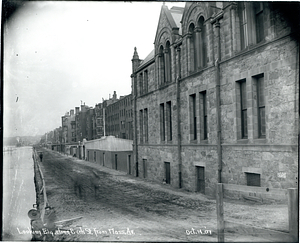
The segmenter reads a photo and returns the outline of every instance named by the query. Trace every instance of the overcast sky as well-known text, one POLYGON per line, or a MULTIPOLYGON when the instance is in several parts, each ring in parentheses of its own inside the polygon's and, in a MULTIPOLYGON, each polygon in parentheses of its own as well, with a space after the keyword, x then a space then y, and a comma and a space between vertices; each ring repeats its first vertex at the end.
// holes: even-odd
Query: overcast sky
MULTIPOLYGON (((40 135, 61 126, 61 118, 67 111, 81 105, 81 101, 87 105, 93 107, 103 99, 108 99, 110 94, 116 91, 118 96, 130 94, 131 90, 131 60, 136 45, 140 59, 144 59, 152 50, 162 2, 67 2, 31 1, 26 3, 9 20, 4 27, 4 137, 17 136, 40 135)), ((184 6, 184 2, 176 3, 166 3, 169 8, 173 6, 184 6)))

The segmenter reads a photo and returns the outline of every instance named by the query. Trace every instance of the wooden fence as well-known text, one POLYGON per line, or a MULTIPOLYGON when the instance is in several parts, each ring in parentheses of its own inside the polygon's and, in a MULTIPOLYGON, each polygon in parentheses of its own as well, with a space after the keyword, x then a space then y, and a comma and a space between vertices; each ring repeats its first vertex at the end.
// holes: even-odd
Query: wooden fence
POLYGON ((217 183, 217 220, 218 238, 218 242, 225 242, 225 233, 226 229, 230 229, 230 231, 234 231, 244 235, 259 236, 264 235, 264 238, 273 238, 279 242, 298 242, 298 189, 293 188, 285 190, 283 189, 279 189, 259 187, 254 187, 238 185, 217 183), (257 227, 242 224, 224 220, 224 215, 223 200, 224 190, 244 193, 245 192, 251 193, 255 195, 258 194, 263 195, 269 197, 280 198, 284 198, 288 197, 288 206, 289 228, 289 233, 257 227))

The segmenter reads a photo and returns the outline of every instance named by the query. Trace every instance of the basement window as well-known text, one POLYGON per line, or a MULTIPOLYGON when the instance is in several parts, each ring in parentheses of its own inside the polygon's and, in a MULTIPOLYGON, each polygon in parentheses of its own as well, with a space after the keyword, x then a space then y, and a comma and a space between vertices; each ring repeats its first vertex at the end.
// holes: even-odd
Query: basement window
POLYGON ((248 186, 255 186, 259 187, 261 186, 260 183, 260 174, 252 173, 246 173, 247 185, 248 186))

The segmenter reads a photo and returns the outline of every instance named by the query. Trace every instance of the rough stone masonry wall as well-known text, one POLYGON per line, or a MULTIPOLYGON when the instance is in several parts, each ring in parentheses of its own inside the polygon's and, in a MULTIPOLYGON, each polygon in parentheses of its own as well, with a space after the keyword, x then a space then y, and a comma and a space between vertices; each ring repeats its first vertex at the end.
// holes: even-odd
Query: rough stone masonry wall
MULTIPOLYGON (((147 108, 148 110, 148 141, 141 144, 139 134, 140 134, 139 113, 138 114, 137 124, 138 136, 138 147, 139 177, 143 177, 143 159, 147 159, 147 179, 161 183, 165 177, 165 173, 164 162, 170 162, 171 185, 178 188, 178 161, 177 138, 177 115, 176 92, 176 84, 173 83, 161 90, 157 90, 149 95, 139 98, 137 104, 137 111, 147 108), (167 141, 167 128, 166 131, 166 137, 165 141, 161 141, 160 132, 160 104, 165 103, 165 116, 166 114, 166 102, 168 102, 171 101, 172 131, 172 141, 167 141)), ((165 118, 166 125, 167 127, 167 121, 165 118)))
MULTIPOLYGON (((231 49, 232 41, 229 37, 231 32, 229 7, 221 20, 221 60, 220 64, 221 96, 222 164, 223 162, 222 182, 246 185, 245 171, 250 168, 258 169, 261 173, 261 186, 285 188, 295 186, 298 167, 297 160, 298 106, 299 87, 297 85, 298 81, 299 63, 296 53, 299 53, 298 45, 289 37, 280 38, 280 33, 287 34, 286 28, 273 21, 274 26, 267 22, 265 30, 267 34, 266 42, 255 45, 246 50, 233 53, 231 49), (264 74, 266 103, 266 139, 257 139, 255 132, 255 113, 252 101, 254 97, 253 89, 254 77, 260 74, 264 74), (238 112, 237 80, 246 79, 248 92, 248 102, 249 106, 248 123, 249 135, 248 139, 239 139, 238 112), (274 38, 279 38, 275 41, 270 41, 274 38)), ((217 139, 216 120, 217 122, 216 105, 215 68, 211 63, 213 54, 216 55, 216 40, 212 38, 207 47, 209 60, 207 68, 191 76, 187 69, 187 42, 184 36, 181 51, 182 75, 183 79, 180 83, 180 111, 182 143, 182 182, 183 188, 192 191, 196 191, 196 166, 204 166, 206 194, 214 195, 217 178, 217 154, 216 149, 217 139), (196 93, 196 109, 199 113, 199 92, 207 90, 207 98, 208 138, 206 142, 201 140, 199 118, 197 124, 198 133, 196 141, 191 141, 190 120, 190 106, 189 95, 196 93)), ((176 85, 172 84, 163 89, 156 90, 152 93, 138 99, 137 115, 140 109, 148 108, 148 122, 149 142, 138 147, 139 174, 142 175, 142 160, 147 159, 148 178, 160 182, 164 176, 164 161, 171 163, 171 185, 177 187, 178 182, 172 178, 178 178, 177 127, 176 85), (172 102, 173 139, 169 142, 161 142, 160 135, 160 120, 159 103, 172 102)), ((276 19, 274 14, 270 14, 269 9, 266 9, 266 18, 276 19)), ((212 37, 213 29, 207 22, 208 37, 212 37)), ((137 119, 137 125, 139 133, 139 119, 137 119)), ((160 24, 158 29, 163 28, 164 24, 160 24)), ((159 82, 154 77, 153 82, 159 82)))
POLYGON ((297 186, 298 162, 297 149, 298 121, 299 123, 297 112, 299 108, 298 103, 299 88, 297 84, 299 82, 298 77, 299 68, 297 59, 298 45, 289 37, 285 37, 274 42, 264 45, 257 49, 240 56, 231 61, 225 62, 221 64, 221 96, 222 130, 223 156, 223 162, 222 181, 225 183, 231 183, 245 185, 246 181, 245 167, 254 168, 258 168, 261 172, 261 186, 266 187, 285 188, 297 186), (248 131, 250 134, 247 139, 240 139, 237 134, 239 128, 237 125, 237 112, 236 81, 244 79, 248 82, 252 85, 253 77, 259 74, 264 74, 266 105, 266 139, 260 139, 255 138, 255 129, 254 125, 256 117, 251 109, 252 101, 255 97, 250 91, 247 105, 249 106, 248 121, 248 131))
POLYGON ((171 177, 170 184, 174 187, 178 187, 179 183, 178 178, 178 164, 177 147, 175 146, 151 145, 153 146, 139 146, 139 177, 143 177, 143 159, 147 159, 147 179, 160 183, 162 183, 165 178, 165 166, 164 162, 170 162, 170 179, 171 177))

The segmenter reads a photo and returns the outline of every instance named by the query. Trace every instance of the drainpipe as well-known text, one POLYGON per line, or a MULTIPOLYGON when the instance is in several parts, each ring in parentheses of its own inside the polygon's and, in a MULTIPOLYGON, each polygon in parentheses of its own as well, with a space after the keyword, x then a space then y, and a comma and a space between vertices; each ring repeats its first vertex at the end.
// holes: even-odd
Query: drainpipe
POLYGON ((217 145, 218 165, 218 183, 221 183, 222 163, 222 156, 221 137, 221 113, 220 104, 221 106, 220 99, 220 69, 219 62, 221 58, 220 43, 220 24, 218 20, 218 18, 215 23, 216 32, 217 44, 217 58, 215 62, 216 73, 215 77, 216 85, 216 101, 217 121, 217 145))
POLYGON ((178 55, 177 54, 178 62, 178 74, 176 79, 177 97, 177 128, 178 154, 178 161, 179 169, 178 167, 179 173, 178 171, 179 184, 179 188, 182 188, 182 166, 181 147, 181 130, 180 123, 181 125, 180 112, 180 88, 181 70, 181 61, 180 63, 181 57, 181 50, 179 46, 176 48, 178 55))

